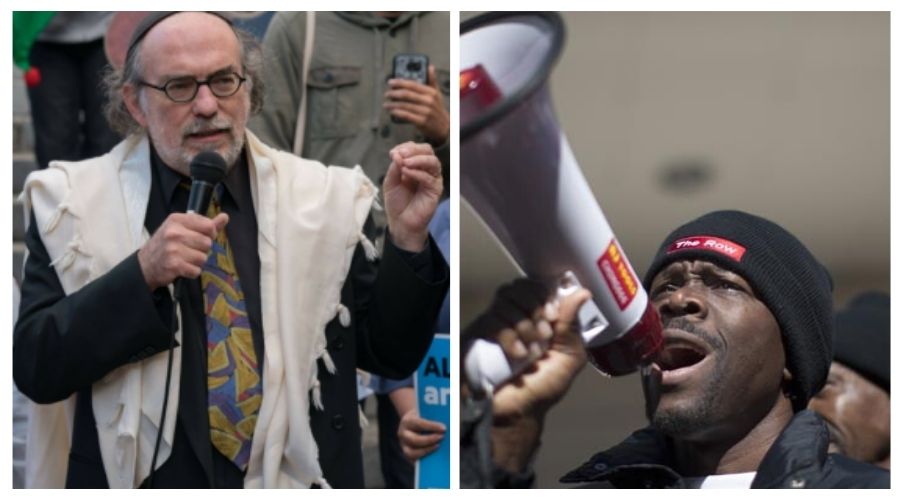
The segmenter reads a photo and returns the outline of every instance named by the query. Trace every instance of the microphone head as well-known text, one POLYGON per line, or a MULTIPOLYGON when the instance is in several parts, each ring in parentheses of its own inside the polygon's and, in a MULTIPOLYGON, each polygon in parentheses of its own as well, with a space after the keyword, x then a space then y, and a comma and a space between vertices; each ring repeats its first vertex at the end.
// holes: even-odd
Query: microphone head
POLYGON ((225 177, 227 168, 224 158, 214 151, 203 151, 196 155, 190 163, 190 172, 192 180, 205 182, 214 185, 222 181, 225 177))

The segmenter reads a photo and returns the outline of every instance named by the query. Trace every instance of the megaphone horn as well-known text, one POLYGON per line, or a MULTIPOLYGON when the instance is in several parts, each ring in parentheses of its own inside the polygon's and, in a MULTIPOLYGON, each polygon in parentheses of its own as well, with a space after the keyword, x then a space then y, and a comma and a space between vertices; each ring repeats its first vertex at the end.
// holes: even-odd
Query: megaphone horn
MULTIPOLYGON (((659 318, 589 187, 557 121, 545 81, 562 50, 565 32, 561 17, 554 13, 489 13, 464 22, 461 27, 461 164, 460 179, 462 196, 524 274, 568 294, 579 283, 590 290, 594 297, 579 310, 582 335, 591 365, 606 375, 622 375, 633 372, 662 347, 662 336, 659 318)), ((525 367, 509 365, 497 344, 479 339, 466 354, 464 367, 469 383, 486 390, 496 387, 525 367)))

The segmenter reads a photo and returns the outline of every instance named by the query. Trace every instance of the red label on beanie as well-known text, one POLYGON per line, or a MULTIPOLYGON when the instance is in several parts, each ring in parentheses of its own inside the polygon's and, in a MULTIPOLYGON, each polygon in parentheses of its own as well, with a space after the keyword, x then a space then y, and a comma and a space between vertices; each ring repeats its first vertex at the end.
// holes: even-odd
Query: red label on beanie
POLYGON ((740 262, 746 250, 743 246, 722 238, 707 236, 693 236, 676 240, 671 244, 667 250, 667 254, 685 250, 701 250, 717 252, 726 256, 737 262, 740 262))

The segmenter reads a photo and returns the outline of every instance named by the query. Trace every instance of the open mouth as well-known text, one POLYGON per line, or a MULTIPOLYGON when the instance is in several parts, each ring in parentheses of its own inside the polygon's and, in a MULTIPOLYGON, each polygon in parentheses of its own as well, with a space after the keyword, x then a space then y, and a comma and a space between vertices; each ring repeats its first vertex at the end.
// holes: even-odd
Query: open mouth
POLYGON ((698 346, 680 342, 676 343, 671 343, 667 342, 662 351, 657 355, 656 364, 664 371, 672 371, 693 366, 703 361, 708 354, 698 346))
POLYGON ((657 355, 654 361, 654 365, 662 374, 662 381, 663 385, 677 384, 683 382, 694 373, 707 357, 713 352, 706 342, 694 335, 675 328, 671 328, 664 331, 664 347, 657 355))
POLYGON ((713 354, 719 349, 712 348, 717 344, 708 342, 702 337, 675 327, 669 327, 663 331, 664 343, 663 348, 655 357, 651 367, 651 372, 656 372, 659 377, 659 383, 664 387, 673 387, 707 382, 711 373, 708 366, 715 361, 705 362, 714 358, 713 354))
POLYGON ((199 139, 209 138, 213 137, 217 137, 222 134, 224 134, 228 131, 224 129, 213 129, 209 130, 201 131, 189 134, 189 137, 199 139))

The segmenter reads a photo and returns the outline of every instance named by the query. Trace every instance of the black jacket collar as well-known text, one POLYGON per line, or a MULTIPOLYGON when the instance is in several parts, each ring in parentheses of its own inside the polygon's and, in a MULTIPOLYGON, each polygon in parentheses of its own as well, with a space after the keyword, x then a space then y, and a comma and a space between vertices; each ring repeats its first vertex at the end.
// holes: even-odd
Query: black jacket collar
MULTIPOLYGON (((858 463, 844 457, 827 453, 829 437, 827 427, 813 411, 805 410, 796 414, 763 458, 751 488, 762 488, 885 487, 889 487, 889 472, 870 465, 858 463)), ((670 439, 650 426, 636 432, 619 445, 593 456, 587 462, 563 476, 559 481, 566 483, 607 482, 618 488, 685 488, 684 480, 675 470, 672 458, 670 439)))

